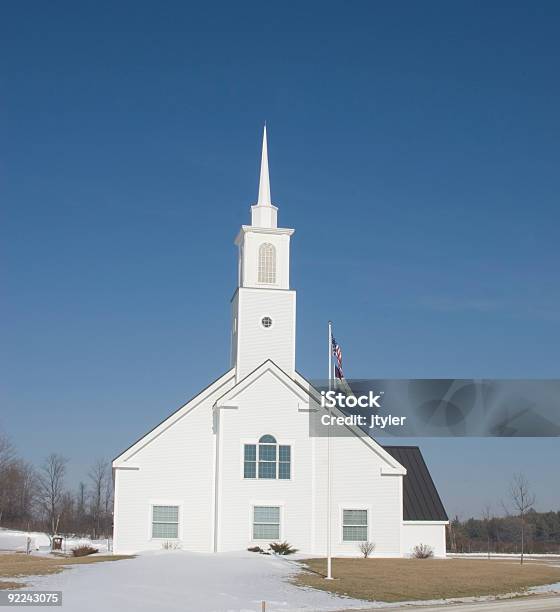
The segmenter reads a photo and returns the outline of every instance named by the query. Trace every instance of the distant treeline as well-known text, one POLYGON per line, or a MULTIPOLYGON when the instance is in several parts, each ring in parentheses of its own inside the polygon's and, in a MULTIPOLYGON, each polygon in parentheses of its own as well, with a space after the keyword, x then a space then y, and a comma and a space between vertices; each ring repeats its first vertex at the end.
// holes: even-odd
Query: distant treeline
MULTIPOLYGON (((449 552, 466 553, 470 552, 493 553, 520 553, 521 520, 520 516, 511 516, 497 517, 487 516, 482 519, 470 518, 462 522, 457 516, 451 521, 447 531, 447 548, 449 552)), ((524 516, 525 524, 525 553, 560 553, 560 511, 537 512, 533 509, 529 509, 524 516)))
POLYGON ((0 527, 38 531, 45 531, 50 534, 72 534, 91 537, 95 539, 110 537, 112 532, 113 489, 110 463, 102 458, 93 463, 87 475, 87 482, 80 482, 76 490, 69 490, 66 484, 66 467, 69 459, 55 453, 48 455, 38 468, 23 459, 7 435, 0 430, 0 527))

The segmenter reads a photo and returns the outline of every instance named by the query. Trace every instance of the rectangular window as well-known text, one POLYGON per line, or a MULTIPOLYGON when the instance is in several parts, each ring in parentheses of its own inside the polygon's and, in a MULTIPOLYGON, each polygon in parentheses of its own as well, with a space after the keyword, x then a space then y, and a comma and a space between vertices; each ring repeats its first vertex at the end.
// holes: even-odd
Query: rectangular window
POLYGON ((287 446, 279 445, 279 458, 278 479, 290 479, 291 452, 291 447, 287 446))
POLYGON ((245 444, 244 447, 244 478, 256 478, 256 444, 245 444))
POLYGON ((359 510, 345 509, 343 512, 343 541, 359 542, 368 540, 368 510, 359 510))
POLYGON ((276 540, 280 538, 280 508, 272 506, 255 506, 253 510, 253 539, 255 540, 259 539, 276 540))
POLYGON ((160 505, 152 507, 152 538, 178 538, 178 524, 179 506, 169 506, 160 505))
POLYGON ((243 477, 246 479, 282 479, 287 480, 291 479, 291 447, 288 445, 278 445, 275 439, 271 436, 264 436, 260 439, 258 444, 244 444, 243 449, 243 477), (271 440, 261 441, 265 438, 270 438, 271 440))

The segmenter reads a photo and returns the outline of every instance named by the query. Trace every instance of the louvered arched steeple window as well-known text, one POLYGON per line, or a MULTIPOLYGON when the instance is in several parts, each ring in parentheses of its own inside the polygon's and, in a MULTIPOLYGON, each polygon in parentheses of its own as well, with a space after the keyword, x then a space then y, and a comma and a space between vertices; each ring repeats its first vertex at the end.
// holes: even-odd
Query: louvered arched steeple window
POLYGON ((276 248, 270 243, 264 243, 259 247, 258 264, 258 283, 275 284, 276 282, 276 248))

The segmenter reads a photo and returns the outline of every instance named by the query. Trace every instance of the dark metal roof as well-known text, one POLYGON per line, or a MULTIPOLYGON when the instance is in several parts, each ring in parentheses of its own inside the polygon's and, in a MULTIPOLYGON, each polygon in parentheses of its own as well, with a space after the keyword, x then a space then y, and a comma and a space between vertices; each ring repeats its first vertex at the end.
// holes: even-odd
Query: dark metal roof
POLYGON ((407 471, 407 475, 403 477, 403 521, 447 521, 448 517, 425 462, 418 446, 382 446, 385 450, 399 462, 407 471))

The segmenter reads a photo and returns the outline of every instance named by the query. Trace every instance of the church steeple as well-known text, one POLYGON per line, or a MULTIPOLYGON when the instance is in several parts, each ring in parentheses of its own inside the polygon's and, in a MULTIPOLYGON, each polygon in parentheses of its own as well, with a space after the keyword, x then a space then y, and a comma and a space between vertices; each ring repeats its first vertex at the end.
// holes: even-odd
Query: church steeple
POLYGON ((267 144, 267 132, 265 123, 263 134, 259 187, 257 204, 251 207, 252 227, 277 228, 277 208, 271 203, 270 185, 267 144))
POLYGON ((235 240, 239 250, 238 287, 232 299, 232 341, 231 362, 236 368, 236 377, 238 381, 269 358, 278 366, 291 375, 295 367, 295 326, 296 294, 290 287, 290 240, 294 229, 277 227, 277 208, 271 203, 267 143, 267 132, 265 124, 263 135, 258 200, 251 208, 252 225, 243 225, 235 240))
POLYGON ((264 126, 262 145, 260 176, 258 198, 257 206, 271 206, 270 183, 268 162, 267 141, 266 122, 264 126))

